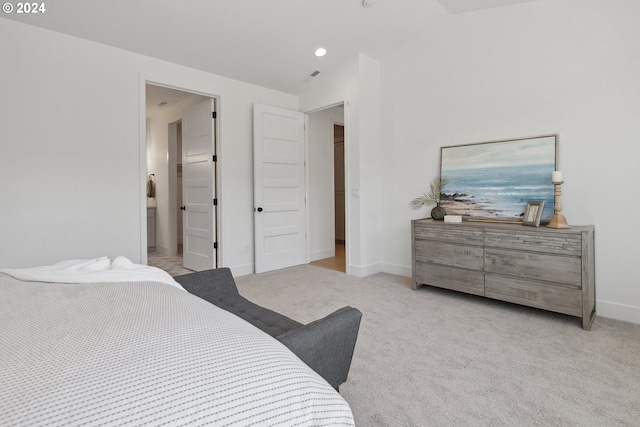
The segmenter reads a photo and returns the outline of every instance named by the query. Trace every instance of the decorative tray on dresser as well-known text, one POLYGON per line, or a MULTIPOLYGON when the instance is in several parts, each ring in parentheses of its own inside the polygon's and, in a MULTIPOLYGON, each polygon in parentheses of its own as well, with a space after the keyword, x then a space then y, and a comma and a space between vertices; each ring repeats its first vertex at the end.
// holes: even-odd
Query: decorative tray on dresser
POLYGON ((422 285, 429 285, 487 297, 574 316, 582 318, 582 328, 589 331, 595 316, 595 281, 594 226, 574 226, 568 229, 560 229, 528 227, 517 224, 481 222, 446 223, 429 219, 412 220, 412 252, 413 290, 422 285))

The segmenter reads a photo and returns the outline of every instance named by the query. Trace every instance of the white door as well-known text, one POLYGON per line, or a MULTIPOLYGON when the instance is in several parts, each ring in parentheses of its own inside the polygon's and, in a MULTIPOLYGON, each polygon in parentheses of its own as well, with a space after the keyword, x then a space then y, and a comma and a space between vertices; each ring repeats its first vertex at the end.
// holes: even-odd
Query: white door
POLYGON ((304 122, 304 113, 269 106, 254 104, 254 213, 255 235, 255 269, 256 273, 289 267, 306 263, 305 149, 304 122))
POLYGON ((183 264, 185 268, 198 271, 216 268, 215 229, 214 189, 215 185, 214 162, 214 123, 213 114, 214 108, 213 99, 209 99, 184 110, 182 120, 182 173, 183 205, 181 209, 183 213, 183 264))

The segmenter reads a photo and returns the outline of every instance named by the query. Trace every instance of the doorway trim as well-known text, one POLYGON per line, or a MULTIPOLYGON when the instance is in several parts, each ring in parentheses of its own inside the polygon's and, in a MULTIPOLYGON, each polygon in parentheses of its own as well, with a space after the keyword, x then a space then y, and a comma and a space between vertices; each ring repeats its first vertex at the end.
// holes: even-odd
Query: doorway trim
MULTIPOLYGON (((346 145, 345 141, 346 135, 344 129, 346 129, 344 117, 342 121, 331 120, 331 158, 335 166, 335 159, 336 155, 335 146, 335 126, 338 125, 343 127, 343 164, 344 184, 344 209, 343 214, 345 222, 344 239, 346 249, 347 234, 346 227, 346 204, 348 197, 348 193, 346 183, 346 171, 347 167, 346 158, 346 145)), ((336 211, 336 202, 335 193, 336 189, 335 172, 335 167, 334 165, 332 177, 332 185, 334 196, 332 199, 332 211, 336 211)), ((333 223, 334 241, 336 240, 336 230, 337 226, 334 215, 333 223)))
MULTIPOLYGON (((223 108, 222 97, 210 88, 190 82, 178 81, 168 77, 155 76, 140 72, 139 77, 139 179, 140 219, 140 263, 146 265, 148 261, 147 252, 147 242, 146 223, 147 219, 146 192, 146 181, 148 173, 147 166, 147 132, 146 109, 146 85, 148 84, 207 97, 214 99, 218 118, 214 131, 214 150, 220 160, 223 146, 221 139, 222 123, 221 119, 223 108)), ((223 220, 222 209, 224 200, 221 181, 223 162, 218 161, 215 167, 215 193, 218 199, 217 213, 214 227, 217 232, 217 247, 218 267, 223 266, 224 244, 221 233, 223 220)))
POLYGON ((175 196, 178 191, 176 172, 177 164, 179 163, 178 158, 183 153, 178 153, 177 149, 178 131, 178 125, 182 120, 182 114, 178 117, 175 117, 170 120, 167 126, 168 138, 168 149, 167 158, 169 193, 169 209, 168 216, 169 232, 167 237, 168 241, 168 255, 173 256, 177 255, 178 213, 177 214, 178 204, 175 196))

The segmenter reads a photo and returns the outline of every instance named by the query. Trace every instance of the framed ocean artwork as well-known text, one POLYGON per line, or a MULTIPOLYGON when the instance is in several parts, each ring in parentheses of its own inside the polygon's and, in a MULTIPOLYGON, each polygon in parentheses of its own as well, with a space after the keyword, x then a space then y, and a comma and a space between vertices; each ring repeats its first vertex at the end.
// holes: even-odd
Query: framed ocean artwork
POLYGON ((549 222, 554 210, 554 187, 551 179, 553 170, 557 170, 558 154, 558 134, 452 146, 441 147, 441 166, 440 177, 446 178, 448 185, 442 190, 440 206, 445 209, 447 215, 461 215, 464 220, 523 222, 528 200, 544 201, 544 209, 540 218, 540 223, 545 224, 549 222))

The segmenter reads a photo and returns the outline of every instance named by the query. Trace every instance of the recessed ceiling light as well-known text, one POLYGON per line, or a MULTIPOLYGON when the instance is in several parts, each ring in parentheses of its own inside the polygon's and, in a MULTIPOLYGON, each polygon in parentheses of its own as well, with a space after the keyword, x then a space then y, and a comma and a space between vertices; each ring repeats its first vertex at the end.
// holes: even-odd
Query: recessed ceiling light
POLYGON ((327 52, 326 49, 322 48, 318 48, 315 52, 315 56, 320 57, 325 56, 327 52))

